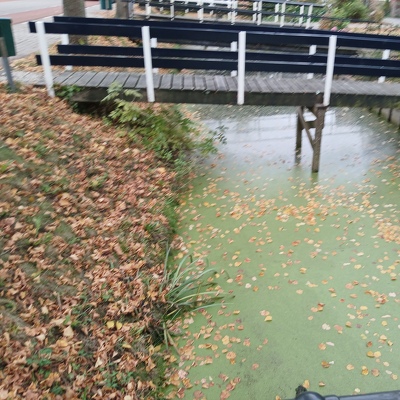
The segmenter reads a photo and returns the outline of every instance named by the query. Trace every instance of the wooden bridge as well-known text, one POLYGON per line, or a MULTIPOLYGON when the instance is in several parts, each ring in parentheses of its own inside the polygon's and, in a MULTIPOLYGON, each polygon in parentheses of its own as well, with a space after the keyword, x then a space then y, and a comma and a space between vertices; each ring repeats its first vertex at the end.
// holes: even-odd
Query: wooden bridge
POLYGON ((38 79, 27 74, 22 80, 36 79, 38 83, 45 83, 50 95, 54 95, 53 84, 78 86, 86 89, 79 94, 79 101, 99 101, 112 82, 119 82, 124 88, 135 89, 142 93, 142 99, 151 102, 268 105, 299 105, 296 150, 300 154, 302 130, 306 132, 314 151, 312 171, 318 171, 320 147, 325 111, 328 106, 395 107, 400 103, 400 83, 384 83, 385 77, 400 78, 400 61, 389 58, 391 50, 400 51, 400 38, 392 36, 368 35, 339 32, 258 26, 161 21, 115 20, 91 18, 56 17, 52 23, 30 22, 30 30, 38 33, 41 46, 41 55, 36 58, 44 67, 44 77, 38 79), (65 38, 70 34, 127 37, 134 41, 140 41, 141 45, 124 46, 71 45, 65 38), (56 74, 52 72, 50 65, 134 68, 133 72, 82 72, 66 71, 56 74), (44 33, 58 33, 63 35, 63 44, 58 46, 58 54, 49 55, 44 33), (317 117, 312 121, 305 121, 303 111, 306 106, 317 117), (349 79, 349 76, 361 76, 362 80, 349 79), (293 77, 278 79, 281 73, 293 77), (382 53, 382 58, 375 58, 377 50, 382 53), (154 72, 162 68, 165 73, 154 72), (371 78, 380 78, 372 83, 371 78), (347 79, 333 79, 341 76, 347 79), (315 129, 314 137, 310 132, 315 129))

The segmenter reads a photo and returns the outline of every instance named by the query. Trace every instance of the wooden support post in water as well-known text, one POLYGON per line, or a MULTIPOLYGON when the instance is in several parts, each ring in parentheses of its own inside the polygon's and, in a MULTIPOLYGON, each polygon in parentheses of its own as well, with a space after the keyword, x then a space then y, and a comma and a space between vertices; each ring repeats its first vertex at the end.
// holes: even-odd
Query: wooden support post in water
POLYGON ((304 111, 304 107, 302 106, 298 108, 297 115, 296 136, 295 158, 295 162, 298 164, 300 161, 302 146, 302 133, 303 127, 300 115, 303 115, 304 111))
POLYGON ((315 133, 313 151, 312 168, 312 172, 318 172, 319 170, 320 158, 321 148, 322 134, 324 126, 325 121, 325 117, 327 106, 323 105, 316 105, 316 118, 315 133))
POLYGON ((300 162, 302 143, 302 130, 305 130, 313 151, 312 164, 312 172, 318 172, 319 168, 321 148, 322 134, 324 126, 326 111, 328 107, 322 104, 317 104, 309 110, 315 115, 316 120, 306 121, 304 117, 304 106, 299 107, 297 111, 296 139, 295 158, 296 163, 300 162), (313 138, 310 129, 315 129, 314 137, 313 138))

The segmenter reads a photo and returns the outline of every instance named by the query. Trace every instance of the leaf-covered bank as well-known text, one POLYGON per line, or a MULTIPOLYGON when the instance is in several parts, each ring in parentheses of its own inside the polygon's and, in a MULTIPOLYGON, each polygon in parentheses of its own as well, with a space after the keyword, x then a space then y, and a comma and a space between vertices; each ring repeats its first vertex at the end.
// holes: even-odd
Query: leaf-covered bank
POLYGON ((166 304, 167 285, 164 280, 164 259, 167 243, 172 238, 178 189, 181 185, 183 174, 143 145, 137 136, 133 141, 126 128, 104 123, 102 119, 74 113, 64 100, 48 98, 43 90, 28 88, 17 94, 8 94, 3 86, 0 93, 0 398, 48 399, 53 398, 99 398, 149 399, 162 397, 163 384, 168 375, 167 365, 174 357, 162 350, 160 332, 160 310, 171 306, 166 304))

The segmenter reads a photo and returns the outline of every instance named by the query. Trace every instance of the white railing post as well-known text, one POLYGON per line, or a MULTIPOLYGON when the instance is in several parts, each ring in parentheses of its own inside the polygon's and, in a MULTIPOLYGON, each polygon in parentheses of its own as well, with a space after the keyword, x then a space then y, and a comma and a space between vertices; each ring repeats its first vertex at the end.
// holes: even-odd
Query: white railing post
POLYGON ((277 23, 279 20, 279 16, 278 14, 280 9, 280 5, 278 2, 275 6, 275 16, 274 21, 277 23))
POLYGON ((48 94, 51 97, 55 97, 55 93, 53 83, 53 77, 52 73, 50 60, 44 25, 45 22, 39 21, 35 23, 36 29, 37 35, 38 33, 39 46, 44 73, 45 82, 48 94))
MULTIPOLYGON (((311 45, 309 49, 309 55, 313 55, 316 54, 317 46, 315 45, 311 45)), ((313 73, 308 73, 307 75, 307 79, 312 79, 314 75, 313 73)))
POLYGON ((329 45, 327 61, 327 65, 325 81, 325 85, 323 103, 324 106, 328 106, 330 103, 330 99, 332 87, 335 58, 336 52, 337 36, 332 34, 329 38, 329 45))
POLYGON ((299 23, 300 27, 303 23, 303 18, 305 7, 303 4, 300 8, 300 12, 299 23))
MULTIPOLYGON (((382 60, 385 60, 389 59, 390 55, 390 51, 391 50, 387 49, 385 51, 384 49, 382 56, 382 60)), ((380 78, 379 76, 378 83, 383 83, 385 80, 385 76, 381 76, 380 78)))
POLYGON ((170 0, 170 18, 173 19, 174 19, 175 15, 173 14, 175 13, 174 0, 170 0))
POLYGON ((146 82, 147 98, 148 102, 155 102, 154 85, 153 79, 152 60, 151 50, 150 31, 149 26, 143 26, 141 29, 142 35, 143 51, 146 82))
POLYGON ((283 3, 281 7, 281 19, 280 26, 283 27, 285 23, 285 17, 286 7, 286 3, 283 3))
MULTIPOLYGON (((232 43, 231 41, 231 46, 230 48, 231 52, 237 52, 238 50, 238 43, 237 41, 233 41, 232 43)), ((233 70, 232 72, 231 70, 231 75, 232 77, 237 76, 237 70, 233 70)))
MULTIPOLYGON (((156 48, 158 47, 158 43, 157 38, 151 38, 150 40, 151 48, 156 48)), ((159 71, 159 69, 157 68, 153 68, 152 71, 157 74, 159 71)))
POLYGON ((204 20, 204 2, 203 0, 199 0, 198 4, 201 8, 198 11, 198 17, 200 22, 203 22, 204 20))
POLYGON ((150 16, 151 12, 150 0, 147 0, 146 2, 145 9, 147 18, 148 17, 150 16))
POLYGON ((237 104, 240 105, 244 105, 245 76, 245 70, 246 48, 246 31, 240 31, 238 37, 238 75, 237 79, 238 83, 237 104))
MULTIPOLYGON (((69 43, 69 35, 67 34, 62 34, 61 39, 62 46, 63 45, 68 45, 69 43)), ((64 68, 68 71, 71 71, 72 70, 72 66, 70 65, 69 65, 64 68)))
POLYGON ((311 18, 313 10, 313 5, 311 5, 313 4, 309 5, 308 12, 308 16, 306 25, 306 29, 309 29, 311 26, 311 18))
POLYGON ((263 8, 262 4, 262 0, 260 0, 258 4, 258 12, 257 25, 261 25, 262 21, 262 16, 263 18, 262 12, 263 8))
POLYGON ((232 8, 231 17, 231 24, 233 25, 235 24, 236 16, 236 10, 238 6, 238 2, 235 0, 233 0, 231 4, 231 10, 232 8))
POLYGON ((254 1, 253 4, 253 10, 252 21, 255 22, 257 21, 257 14, 258 6, 257 1, 254 1))

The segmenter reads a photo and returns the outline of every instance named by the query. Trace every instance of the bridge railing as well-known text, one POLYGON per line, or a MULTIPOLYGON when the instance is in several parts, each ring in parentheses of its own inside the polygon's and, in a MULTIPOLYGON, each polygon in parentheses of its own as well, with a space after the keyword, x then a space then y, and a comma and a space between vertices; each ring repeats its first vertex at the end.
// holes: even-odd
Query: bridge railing
POLYGON ((333 75, 358 75, 372 77, 400 77, 400 61, 367 57, 357 57, 355 52, 362 52, 366 49, 381 49, 387 57, 388 50, 400 51, 400 38, 392 36, 366 35, 343 33, 333 34, 327 31, 305 31, 247 29, 236 25, 232 27, 203 24, 190 28, 186 25, 181 26, 167 22, 150 25, 148 21, 137 22, 120 20, 101 20, 97 24, 92 19, 68 19, 58 18, 52 23, 35 22, 30 24, 31 31, 39 33, 41 55, 37 57, 38 63, 43 64, 47 86, 50 95, 53 85, 51 65, 145 68, 148 101, 153 102, 155 98, 153 68, 216 71, 224 73, 237 72, 237 104, 244 104, 246 72, 276 72, 325 74, 324 104, 329 105, 333 75), (62 44, 58 46, 59 54, 48 55, 45 33, 126 37, 141 40, 143 46, 103 46, 62 44), (218 50, 183 48, 152 48, 152 39, 172 43, 182 43, 183 37, 185 42, 200 45, 212 43, 219 46, 218 50), (319 51, 309 55, 307 48, 317 46, 319 51), (349 54, 338 54, 337 50, 353 51, 349 54))
POLYGON ((196 13, 198 21, 202 22, 208 18, 224 18, 232 24, 243 22, 243 17, 258 25, 264 22, 273 22, 282 26, 289 24, 301 26, 305 26, 307 29, 311 27, 311 23, 322 16, 325 6, 313 3, 279 0, 259 0, 241 1, 240 3, 236 0, 139 0, 136 4, 144 9, 144 13, 140 13, 140 8, 135 10, 134 17, 142 16, 146 18, 164 16, 173 20, 181 17, 182 12, 186 17, 189 12, 196 13), (317 14, 316 10, 321 10, 317 14))

